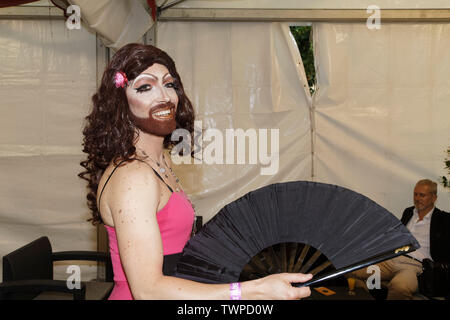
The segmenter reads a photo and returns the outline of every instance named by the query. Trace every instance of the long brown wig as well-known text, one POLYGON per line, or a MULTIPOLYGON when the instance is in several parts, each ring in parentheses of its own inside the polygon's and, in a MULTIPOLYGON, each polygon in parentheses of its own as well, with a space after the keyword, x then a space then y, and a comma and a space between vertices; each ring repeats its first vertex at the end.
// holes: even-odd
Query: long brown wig
MULTIPOLYGON (((129 118, 129 108, 125 88, 115 86, 114 79, 117 72, 122 71, 130 82, 154 63, 165 65, 174 79, 174 86, 179 100, 176 115, 177 128, 187 129, 192 135, 194 131, 194 111, 192 105, 185 92, 174 62, 167 53, 151 45, 133 43, 124 46, 115 54, 104 72, 100 86, 92 98, 93 106, 91 113, 86 117, 86 122, 83 132, 83 150, 87 155, 87 159, 79 163, 85 170, 77 175, 88 182, 87 204, 92 213, 92 218, 88 219, 94 225, 103 223, 97 205, 97 191, 100 179, 110 163, 116 164, 120 161, 131 161, 135 159, 136 149, 134 145, 138 136, 138 131, 129 118)), ((171 141, 171 136, 167 135, 164 139, 164 147, 169 149, 174 146, 175 142, 171 141)))

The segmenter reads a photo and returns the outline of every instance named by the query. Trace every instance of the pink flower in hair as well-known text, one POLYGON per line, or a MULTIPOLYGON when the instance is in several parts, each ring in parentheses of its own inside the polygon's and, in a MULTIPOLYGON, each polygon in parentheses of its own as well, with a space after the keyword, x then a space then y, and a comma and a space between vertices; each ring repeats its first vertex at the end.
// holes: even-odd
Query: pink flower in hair
POLYGON ((128 80, 125 73, 121 71, 117 72, 116 72, 114 80, 116 88, 122 87, 122 88, 126 86, 128 84, 128 80))

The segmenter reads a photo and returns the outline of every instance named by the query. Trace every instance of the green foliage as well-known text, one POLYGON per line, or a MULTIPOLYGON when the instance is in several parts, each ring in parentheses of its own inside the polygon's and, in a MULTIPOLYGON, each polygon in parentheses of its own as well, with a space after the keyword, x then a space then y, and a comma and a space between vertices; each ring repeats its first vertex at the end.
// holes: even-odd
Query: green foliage
MULTIPOLYGON (((450 148, 447 150, 447 154, 449 157, 445 161, 445 169, 447 169, 449 174, 450 174, 450 148)), ((442 176, 444 177, 441 177, 441 181, 444 187, 449 188, 450 188, 450 181, 446 176, 442 176)))
POLYGON ((315 90, 316 75, 315 73, 314 56, 312 36, 312 26, 294 26, 289 28, 296 41, 301 55, 307 79, 311 94, 313 94, 315 90))

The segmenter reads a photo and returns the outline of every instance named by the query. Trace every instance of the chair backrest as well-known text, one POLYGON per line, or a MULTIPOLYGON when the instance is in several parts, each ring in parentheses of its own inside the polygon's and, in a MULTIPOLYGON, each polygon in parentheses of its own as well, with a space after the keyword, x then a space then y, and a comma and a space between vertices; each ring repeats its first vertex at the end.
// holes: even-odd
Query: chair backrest
POLYGON ((53 279, 52 250, 50 242, 48 238, 44 236, 10 253, 3 257, 3 282, 18 280, 41 279, 53 279))
POLYGON ((450 296, 450 263, 436 263, 429 259, 424 259, 422 263, 422 273, 418 275, 419 292, 425 296, 430 298, 435 297, 445 297, 450 296))

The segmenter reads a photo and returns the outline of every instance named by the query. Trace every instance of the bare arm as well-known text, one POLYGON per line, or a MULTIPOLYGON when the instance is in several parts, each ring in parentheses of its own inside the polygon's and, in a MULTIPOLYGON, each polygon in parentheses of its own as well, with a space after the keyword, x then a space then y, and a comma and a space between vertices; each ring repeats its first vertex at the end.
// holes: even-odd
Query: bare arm
MULTIPOLYGON (((132 292, 135 299, 212 299, 217 300, 230 299, 230 293, 229 284, 204 284, 188 280, 163 275, 162 271, 163 259, 162 241, 156 215, 159 203, 159 183, 150 168, 141 163, 134 162, 116 170, 117 173, 111 181, 111 191, 108 203, 111 211, 117 235, 119 249, 124 270, 132 292)), ((303 282, 309 280, 311 276, 296 274, 279 274, 242 283, 242 299, 297 299, 308 296, 310 292, 309 288, 293 288, 289 282, 303 282)))

